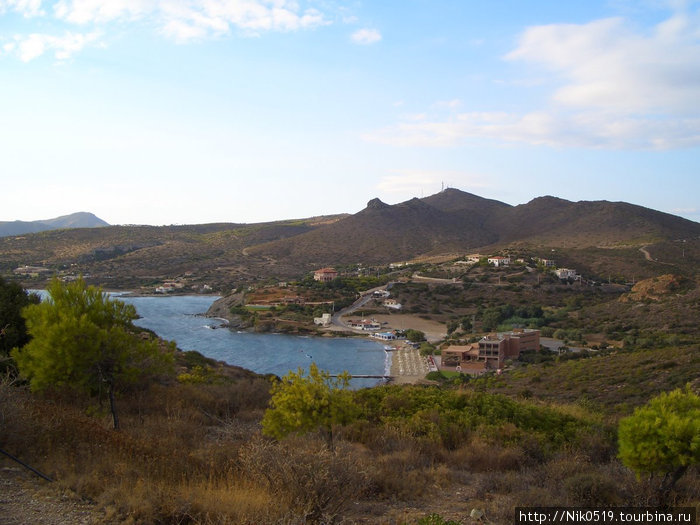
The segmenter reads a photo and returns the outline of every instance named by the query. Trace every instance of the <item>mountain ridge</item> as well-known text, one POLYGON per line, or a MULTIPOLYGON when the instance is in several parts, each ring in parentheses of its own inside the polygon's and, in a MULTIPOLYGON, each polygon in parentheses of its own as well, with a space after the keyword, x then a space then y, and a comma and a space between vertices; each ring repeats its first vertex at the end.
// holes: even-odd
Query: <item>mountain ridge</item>
POLYGON ((558 263, 604 278, 611 272, 638 278, 649 277, 674 265, 681 274, 696 275, 700 266, 700 223, 628 203, 601 201, 572 201, 546 196, 515 206, 450 188, 437 194, 390 205, 373 198, 358 213, 249 224, 222 223, 182 226, 117 226, 55 230, 20 236, 0 237, 0 273, 10 274, 21 265, 38 265, 54 269, 70 268, 73 273, 90 274, 96 282, 126 289, 181 275, 188 275, 202 283, 219 283, 223 290, 263 277, 290 279, 324 266, 369 266, 412 261, 434 256, 458 257, 471 253, 528 253, 545 258, 556 249, 558 263), (645 258, 644 251, 653 255, 645 258))
POLYGON ((78 212, 53 218, 33 221, 0 221, 0 237, 16 235, 21 235, 29 233, 37 233, 50 230, 69 228, 92 228, 109 226, 109 224, 95 215, 89 212, 78 212))
POLYGON ((680 217, 624 202, 594 201, 572 201, 550 196, 538 197, 525 204, 514 206, 491 199, 487 199, 452 188, 421 199, 415 198, 389 206, 376 198, 369 201, 366 208, 331 225, 284 240, 277 240, 252 247, 250 253, 276 258, 289 257, 310 263, 324 264, 353 263, 357 258, 380 263, 408 260, 420 255, 465 251, 514 243, 554 245, 565 247, 606 246, 700 236, 700 224, 680 217))

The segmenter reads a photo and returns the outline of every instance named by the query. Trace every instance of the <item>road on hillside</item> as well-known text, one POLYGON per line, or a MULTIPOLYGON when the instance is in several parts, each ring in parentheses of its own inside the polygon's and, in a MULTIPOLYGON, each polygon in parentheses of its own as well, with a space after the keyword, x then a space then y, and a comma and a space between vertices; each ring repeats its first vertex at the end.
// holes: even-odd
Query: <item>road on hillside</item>
POLYGON ((443 284, 462 284, 462 282, 456 278, 449 278, 451 279, 443 278, 438 278, 426 277, 422 276, 417 273, 414 273, 411 278, 413 281, 420 282, 445 283, 443 284))
POLYGON ((351 305, 333 314, 332 319, 332 324, 352 331, 354 329, 342 322, 341 317, 345 315, 348 315, 364 307, 368 302, 374 298, 373 295, 375 291, 387 291, 395 282, 390 282, 385 285, 373 288, 365 292, 351 305))
POLYGON ((672 266, 677 266, 675 265, 676 264, 659 261, 651 256, 650 252, 647 250, 648 246, 644 246, 639 249, 640 252, 642 252, 646 260, 652 262, 659 264, 662 264, 672 266))

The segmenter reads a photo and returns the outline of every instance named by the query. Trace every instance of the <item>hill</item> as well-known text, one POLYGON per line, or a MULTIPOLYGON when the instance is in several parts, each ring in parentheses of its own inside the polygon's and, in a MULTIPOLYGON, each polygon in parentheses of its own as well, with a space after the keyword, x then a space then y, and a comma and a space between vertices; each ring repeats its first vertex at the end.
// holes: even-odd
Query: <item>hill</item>
MULTIPOLYGON (((322 266, 378 265, 415 260, 436 255, 456 257, 475 252, 549 257, 554 249, 558 266, 572 268, 596 280, 637 280, 668 273, 694 278, 700 266, 700 223, 624 202, 592 201, 573 202, 548 196, 515 206, 449 188, 437 194, 392 205, 373 198, 359 213, 252 224, 223 223, 185 226, 119 226, 54 230, 0 238, 0 273, 8 274, 23 266, 40 266, 50 270, 91 275, 90 282, 113 288, 132 288, 145 285, 156 286, 164 280, 186 275, 190 284, 201 286, 205 284, 225 292, 247 282, 264 278, 291 279, 322 266)), ((54 226, 83 224, 65 218, 55 219, 54 226)))
POLYGON ((622 244, 634 244, 681 238, 696 237, 700 234, 700 224, 669 214, 624 202, 590 201, 573 202, 548 196, 537 198, 524 205, 516 206, 494 216, 491 224, 494 230, 498 232, 500 243, 527 241, 542 244, 555 244, 559 246, 616 246, 622 244))
MULTIPOLYGON (((469 215, 467 202, 461 203, 456 199, 441 201, 445 203, 444 210, 423 200, 415 198, 395 205, 388 205, 377 199, 370 200, 365 209, 333 224, 293 238, 274 242, 252 248, 250 253, 268 256, 278 260, 290 258, 304 264, 319 266, 328 264, 383 263, 410 259, 419 254, 432 252, 460 250, 465 246, 478 246, 494 243, 498 239, 484 227, 481 213, 469 215)), ((486 200, 464 193, 468 200, 477 199, 470 206, 479 211, 478 199, 485 202, 483 209, 487 209, 486 200)))
POLYGON ((78 212, 75 213, 50 219, 33 221, 12 221, 0 222, 0 237, 7 236, 21 235, 29 233, 35 233, 43 231, 68 228, 94 228, 108 226, 110 225, 90 212, 78 212))
MULTIPOLYGON (((141 286, 162 284, 163 280, 184 276, 194 286, 208 285, 227 292, 236 282, 254 280, 268 273, 270 262, 267 258, 247 254, 248 247, 279 239, 296 236, 335 221, 341 216, 327 216, 299 220, 252 224, 223 223, 181 226, 111 226, 99 228, 64 229, 0 238, 0 274, 8 274, 25 265, 44 267, 51 271, 71 275, 83 274, 91 284, 99 284, 108 288, 137 288, 141 286)), ((293 275, 298 271, 295 266, 283 263, 275 264, 275 271, 293 275)))
POLYGON ((520 206, 513 206, 497 201, 483 198, 455 189, 448 189, 435 195, 421 199, 414 199, 390 206, 377 199, 371 200, 364 210, 326 227, 288 239, 254 247, 249 252, 277 260, 292 259, 308 266, 361 262, 375 264, 411 260, 420 256, 450 253, 464 253, 481 249, 498 250, 526 246, 532 247, 593 248, 611 249, 635 247, 680 239, 699 239, 700 224, 675 216, 624 202, 592 201, 573 202, 553 197, 540 197, 520 206))

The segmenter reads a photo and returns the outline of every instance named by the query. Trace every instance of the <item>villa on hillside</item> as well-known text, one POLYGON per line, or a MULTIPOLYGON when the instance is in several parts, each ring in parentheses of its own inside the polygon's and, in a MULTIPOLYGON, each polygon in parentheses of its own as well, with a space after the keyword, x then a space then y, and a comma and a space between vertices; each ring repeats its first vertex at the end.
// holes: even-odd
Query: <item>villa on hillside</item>
POLYGON ((508 359, 517 359, 521 351, 530 350, 538 351, 540 344, 540 331, 531 329, 516 329, 510 332, 486 335, 479 342, 468 345, 452 346, 442 350, 441 370, 454 370, 477 375, 493 370, 501 370, 508 359))
POLYGON ((578 276, 575 269, 560 268, 555 270, 555 273, 559 279, 568 279, 570 278, 575 280, 578 276))
POLYGON ((540 263, 546 267, 554 267, 556 266, 556 262, 552 259, 539 258, 535 257, 534 260, 540 263))
POLYGON ((511 264, 511 259, 508 257, 499 256, 495 256, 493 257, 489 257, 487 261, 489 262, 487 263, 494 265, 495 267, 508 266, 511 264))
POLYGON ((386 299, 383 303, 385 307, 397 310, 400 310, 402 307, 401 303, 399 303, 396 299, 388 298, 390 299, 386 299))
POLYGON ((333 280, 338 277, 338 273, 335 269, 331 268, 322 268, 314 272, 314 280, 322 282, 329 282, 333 280))

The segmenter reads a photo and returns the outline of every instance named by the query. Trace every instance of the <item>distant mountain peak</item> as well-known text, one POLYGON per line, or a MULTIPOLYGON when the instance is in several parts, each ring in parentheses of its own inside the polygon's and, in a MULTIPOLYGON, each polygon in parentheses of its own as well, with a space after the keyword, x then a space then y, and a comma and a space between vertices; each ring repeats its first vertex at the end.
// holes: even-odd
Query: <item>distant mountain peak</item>
POLYGON ((49 230, 71 228, 91 228, 109 226, 108 223, 89 212, 79 212, 50 219, 33 221, 20 221, 0 222, 0 237, 4 236, 21 235, 28 233, 35 233, 49 230))
POLYGON ((110 226, 109 224, 92 213, 83 211, 70 214, 51 219, 43 220, 39 222, 58 228, 96 227, 110 226))
POLYGON ((385 203, 378 198, 374 198, 367 203, 367 208, 370 209, 384 209, 389 207, 389 205, 385 203))

